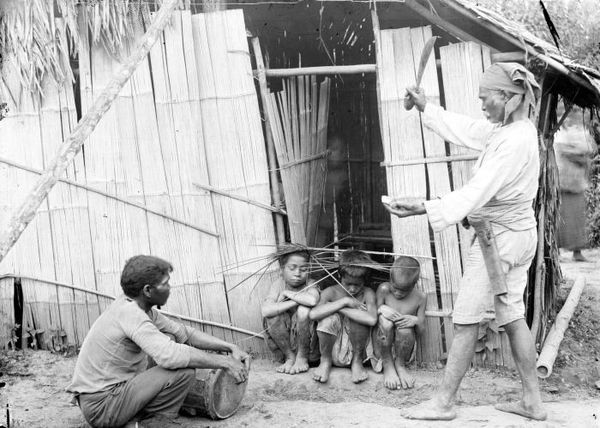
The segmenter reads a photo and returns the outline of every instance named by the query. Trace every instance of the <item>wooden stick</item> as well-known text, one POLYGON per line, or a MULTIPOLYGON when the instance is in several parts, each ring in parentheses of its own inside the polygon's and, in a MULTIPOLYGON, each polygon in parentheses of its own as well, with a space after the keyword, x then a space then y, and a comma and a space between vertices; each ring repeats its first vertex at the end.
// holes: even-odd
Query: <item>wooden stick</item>
POLYGON ((381 162, 380 165, 382 167, 391 167, 411 165, 415 165, 433 163, 437 163, 459 161, 469 161, 478 159, 478 155, 466 154, 468 155, 454 155, 437 157, 433 157, 414 159, 409 159, 400 161, 388 162, 381 162))
POLYGON ((556 358, 560 344, 579 301, 582 292, 586 284, 586 280, 583 275, 579 275, 576 279, 566 301, 557 316, 554 323, 549 332, 539 356, 536 364, 538 377, 545 379, 551 375, 554 362, 556 358))
POLYGON ((321 159, 326 157, 330 154, 329 150, 323 151, 325 152, 315 154, 311 156, 306 157, 281 165, 279 169, 284 169, 292 167, 303 163, 310 162, 321 159))
MULTIPOLYGON (((276 158, 274 139, 270 123, 272 119, 269 116, 267 105, 267 100, 268 90, 264 64, 259 39, 256 37, 252 37, 252 45, 257 67, 256 73, 259 83, 259 90, 265 124, 265 131, 267 146, 267 160, 269 171, 271 186, 271 193, 273 202, 276 206, 280 206, 283 202, 282 197, 281 184, 278 178, 275 170, 277 161, 276 158)), ((285 242, 285 228, 282 216, 276 215, 275 218, 276 224, 277 242, 281 244, 285 242)))
MULTIPOLYGON (((218 233, 206 229, 192 224, 184 220, 165 214, 133 201, 94 188, 69 179, 59 178, 57 181, 101 195, 108 198, 113 199, 128 205, 136 207, 145 211, 170 220, 215 237, 219 237, 218 233)), ((0 157, 0 162, 22 170, 37 174, 43 174, 43 171, 0 157)))
POLYGON ((92 132, 105 113, 110 107, 122 88, 132 75, 140 62, 145 59, 148 53, 169 21, 171 13, 179 3, 179 0, 166 0, 162 5, 156 15, 154 20, 143 37, 138 47, 115 74, 91 107, 60 147, 54 159, 49 162, 44 172, 20 206, 13 210, 7 228, 0 238, 0 260, 1 262, 34 217, 37 210, 75 156, 80 150, 85 140, 92 132))
POLYGON ((283 209, 278 208, 256 201, 250 199, 246 197, 237 195, 221 190, 209 185, 203 184, 193 183, 195 187, 205 190, 227 197, 247 203, 282 215, 288 215, 283 209))
MULTIPOLYGON (((308 75, 319 75, 342 74, 351 74, 374 73, 376 72, 376 64, 359 64, 357 65, 346 65, 326 66, 306 67, 283 69, 269 69, 265 70, 265 77, 288 77, 308 75)), ((257 75, 260 73, 260 69, 253 72, 257 75)))

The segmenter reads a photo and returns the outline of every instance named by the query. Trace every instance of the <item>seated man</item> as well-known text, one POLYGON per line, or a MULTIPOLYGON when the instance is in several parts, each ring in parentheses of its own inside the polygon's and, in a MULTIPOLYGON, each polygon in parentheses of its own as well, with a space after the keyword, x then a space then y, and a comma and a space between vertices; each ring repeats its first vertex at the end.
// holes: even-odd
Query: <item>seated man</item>
POLYGON ((415 334, 421 336, 424 330, 426 299, 425 294, 415 288, 420 275, 420 266, 417 260, 411 257, 401 256, 395 260, 390 270, 390 282, 386 282, 379 285, 376 295, 378 310, 378 326, 373 335, 376 350, 380 351, 383 364, 384 378, 384 384, 388 389, 413 388, 415 379, 406 371, 406 364, 410 359, 415 343, 415 334), (394 352, 395 358, 391 357, 394 352))
POLYGON ((93 324, 83 343, 76 365, 72 381, 66 390, 74 394, 85 418, 93 427, 109 427, 122 426, 135 417, 145 420, 144 426, 168 426, 171 419, 175 418, 195 378, 195 368, 221 368, 227 371, 239 382, 244 382, 248 375, 250 356, 234 345, 171 320, 159 312, 153 306, 166 304, 170 292, 169 279, 173 268, 169 262, 153 256, 138 255, 127 261, 121 275, 121 286, 125 294, 116 299, 93 324), (146 370, 147 356, 151 357, 158 365, 146 370), (205 352, 199 349, 226 352, 230 355, 205 352), (168 335, 175 337, 175 342, 168 335))
POLYGON ((309 318, 309 311, 319 301, 319 292, 314 281, 308 278, 310 254, 306 249, 295 245, 289 252, 282 253, 279 257, 281 276, 272 285, 269 293, 261 307, 261 311, 266 329, 267 341, 272 349, 283 352, 285 359, 285 363, 277 368, 278 372, 292 374, 306 372, 308 368, 309 347, 314 324, 309 318))
POLYGON ((356 250, 347 250, 340 255, 339 274, 340 282, 322 291, 319 304, 310 311, 310 318, 319 321, 317 328, 321 354, 321 362, 313 376, 316 381, 324 383, 328 380, 332 365, 343 367, 351 366, 352 376, 352 382, 357 383, 366 380, 368 376, 363 364, 370 335, 370 328, 377 323, 377 311, 374 292, 366 286, 369 280, 370 268, 374 263, 366 253, 356 250))

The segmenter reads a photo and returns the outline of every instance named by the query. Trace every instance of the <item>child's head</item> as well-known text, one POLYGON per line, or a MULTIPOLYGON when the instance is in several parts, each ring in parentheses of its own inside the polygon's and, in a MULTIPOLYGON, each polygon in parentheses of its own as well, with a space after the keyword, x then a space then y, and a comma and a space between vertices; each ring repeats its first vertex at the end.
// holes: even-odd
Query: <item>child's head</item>
POLYGON ((399 256, 394 262, 390 270, 390 275, 391 291, 395 298, 402 299, 409 295, 414 288, 420 276, 420 264, 415 258, 406 256, 399 256))
POLYGON ((299 247, 289 248, 289 251, 282 251, 278 258, 283 278, 285 283, 292 287, 298 287, 304 285, 308 277, 309 270, 310 252, 306 249, 299 247))
POLYGON ((342 284, 347 291, 352 295, 356 295, 360 293, 369 280, 371 267, 374 263, 370 256, 362 251, 358 250, 346 250, 340 255, 339 266, 339 276, 342 284))

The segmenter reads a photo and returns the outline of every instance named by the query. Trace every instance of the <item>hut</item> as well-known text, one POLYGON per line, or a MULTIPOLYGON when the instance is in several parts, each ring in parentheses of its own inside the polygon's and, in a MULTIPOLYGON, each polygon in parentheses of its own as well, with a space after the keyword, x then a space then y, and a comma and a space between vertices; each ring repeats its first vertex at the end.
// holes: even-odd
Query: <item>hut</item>
MULTIPOLYGON (((258 305, 278 269, 269 257, 278 243, 290 240, 312 246, 354 247, 369 250, 388 262, 392 254, 405 253, 420 257, 423 274, 419 287, 428 295, 426 339, 419 343, 417 358, 430 363, 444 359, 452 340, 451 312, 470 232, 459 226, 434 235, 424 218, 390 219, 380 203, 383 194, 434 198, 462 185, 468 178, 475 154, 452 147, 422 127, 419 114, 402 108, 405 87, 414 83, 421 50, 428 39, 437 36, 434 54, 428 60, 422 83, 431 101, 474 116, 481 115, 476 93, 483 68, 495 61, 511 60, 526 63, 542 82, 543 94, 535 120, 540 132, 541 176, 536 208, 540 240, 525 296, 532 332, 542 342, 560 276, 555 238, 557 185, 552 143, 558 102, 581 105, 596 114, 600 101, 600 74, 562 57, 556 48, 508 21, 465 0, 345 1, 242 1, 218 2, 185 0, 170 16, 169 23, 126 81, 55 184, 16 243, 0 262, 0 336, 4 346, 14 345, 15 337, 29 338, 36 346, 62 349, 79 346, 93 321, 119 291, 119 274, 125 260, 134 254, 150 253, 173 261, 172 296, 164 309, 169 315, 239 344, 257 355, 266 354, 258 305)), ((9 108, 0 125, 0 199, 3 230, 16 226, 9 212, 31 197, 28 192, 55 167, 78 123, 93 115, 104 88, 114 83, 139 52, 143 33, 157 30, 152 25, 171 1, 14 1, 2 10, 2 76, 0 98, 9 108)), ((475 364, 486 366, 512 366, 508 341, 503 331, 492 324, 482 327, 475 364)))

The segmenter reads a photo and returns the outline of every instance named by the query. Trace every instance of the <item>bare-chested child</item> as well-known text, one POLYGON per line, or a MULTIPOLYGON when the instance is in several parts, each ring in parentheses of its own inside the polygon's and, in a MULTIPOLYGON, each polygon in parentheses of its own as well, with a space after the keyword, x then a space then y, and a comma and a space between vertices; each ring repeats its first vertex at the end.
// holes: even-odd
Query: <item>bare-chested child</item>
POLYGON ((363 365, 371 328, 377 323, 377 314, 375 294, 368 286, 369 276, 373 261, 366 253, 356 250, 349 250, 341 253, 338 271, 340 282, 322 291, 319 304, 310 311, 310 318, 319 321, 317 325, 317 333, 319 340, 321 356, 321 363, 312 376, 316 381, 324 383, 328 380, 332 365, 340 367, 351 367, 353 383, 358 383, 367 379, 368 375, 363 365))
POLYGON ((269 293, 262 305, 261 310, 268 338, 284 354, 285 360, 284 364, 277 368, 278 372, 293 374, 305 372, 309 369, 308 357, 311 335, 311 331, 314 331, 314 324, 309 318, 309 310, 319 302, 319 291, 309 277, 309 267, 310 255, 309 251, 300 247, 292 247, 289 252, 283 252, 279 257, 281 276, 272 285, 269 293))
POLYGON ((417 260, 411 257, 402 256, 396 259, 390 270, 390 282, 381 283, 376 292, 378 320, 378 324, 373 336, 375 350, 381 352, 384 375, 384 384, 388 389, 412 388, 414 384, 414 377, 406 370, 406 365, 410 358, 414 347, 417 335, 421 336, 424 330, 426 299, 426 295, 415 287, 420 275, 420 266, 417 260))

